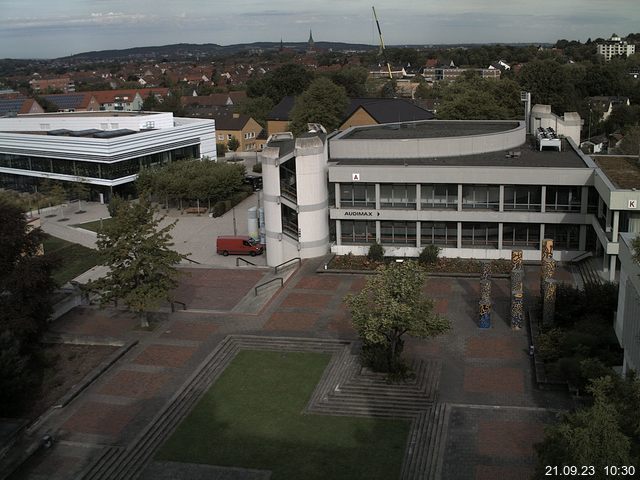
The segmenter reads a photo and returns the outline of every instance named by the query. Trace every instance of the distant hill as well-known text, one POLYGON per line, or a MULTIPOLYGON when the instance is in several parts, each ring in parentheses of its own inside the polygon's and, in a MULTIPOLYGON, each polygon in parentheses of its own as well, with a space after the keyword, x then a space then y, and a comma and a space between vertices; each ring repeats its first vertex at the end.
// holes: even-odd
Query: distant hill
MULTIPOLYGON (((181 56, 219 56, 230 55, 245 51, 257 50, 274 51, 280 47, 280 42, 257 42, 245 44, 237 44, 224 46, 212 43, 204 44, 189 44, 185 43, 160 46, 136 47, 117 50, 107 50, 86 52, 60 58, 57 60, 73 60, 102 61, 108 60, 154 58, 181 56)), ((323 50, 345 51, 350 50, 364 51, 377 49, 377 46, 371 45, 336 42, 315 42, 316 49, 323 50)), ((306 42, 284 43, 284 48, 303 51, 307 46, 306 42)))

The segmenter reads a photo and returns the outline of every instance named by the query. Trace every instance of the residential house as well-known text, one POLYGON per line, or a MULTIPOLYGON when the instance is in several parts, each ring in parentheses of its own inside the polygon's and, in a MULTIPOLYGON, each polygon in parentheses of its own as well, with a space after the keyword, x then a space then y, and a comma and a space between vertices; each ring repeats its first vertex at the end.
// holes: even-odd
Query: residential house
POLYGON ((616 106, 630 106, 630 101, 628 97, 618 96, 596 96, 589 99, 590 110, 596 109, 602 113, 599 120, 604 121, 610 116, 616 106))
POLYGON ((65 93, 75 92, 75 85, 72 79, 68 76, 64 77, 56 78, 43 79, 38 76, 33 78, 29 82, 30 87, 34 93, 57 91, 61 91, 65 93))
POLYGON ((106 111, 138 111, 142 110, 144 101, 148 96, 153 94, 161 102, 169 93, 169 89, 158 87, 157 88, 139 89, 130 89, 110 90, 87 92, 93 94, 96 100, 99 104, 99 109, 106 111))
MULTIPOLYGON (((389 98, 352 98, 348 107, 343 120, 338 130, 344 130, 353 126, 375 125, 383 123, 423 120, 429 120, 435 117, 432 113, 418 106, 407 99, 389 98)), ((288 131, 289 117, 295 101, 294 97, 287 96, 272 109, 267 117, 267 130, 269 135, 288 131)))
POLYGON ((217 115, 213 117, 216 125, 217 143, 224 143, 226 147, 230 140, 235 137, 239 143, 238 152, 247 152, 259 150, 258 146, 265 142, 258 142, 257 139, 261 132, 262 128, 259 123, 249 116, 233 112, 228 109, 223 113, 221 112, 217 115))
POLYGON ((33 99, 24 97, 18 98, 8 98, 0 98, 0 117, 5 116, 14 116, 18 114, 23 114, 44 113, 44 109, 33 99))
POLYGON ((57 94, 43 95, 42 97, 56 106, 59 112, 91 111, 100 111, 100 106, 91 92, 80 92, 78 93, 57 94))

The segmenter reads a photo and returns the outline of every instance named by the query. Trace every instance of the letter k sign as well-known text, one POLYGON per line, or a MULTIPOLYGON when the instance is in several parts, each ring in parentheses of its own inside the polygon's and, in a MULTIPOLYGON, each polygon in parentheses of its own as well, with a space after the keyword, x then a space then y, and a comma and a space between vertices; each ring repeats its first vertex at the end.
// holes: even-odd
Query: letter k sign
POLYGON ((637 206, 637 200, 630 200, 632 199, 628 200, 628 208, 633 209, 639 208, 637 206))

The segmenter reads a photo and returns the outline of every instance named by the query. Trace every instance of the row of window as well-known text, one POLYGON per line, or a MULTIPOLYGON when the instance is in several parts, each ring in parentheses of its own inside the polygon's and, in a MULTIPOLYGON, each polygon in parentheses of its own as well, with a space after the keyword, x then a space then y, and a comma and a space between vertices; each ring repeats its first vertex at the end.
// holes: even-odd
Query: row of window
MULTIPOLYGON (((461 235, 462 247, 498 248, 499 238, 499 228, 497 223, 466 222, 461 224, 461 235)), ((504 248, 511 247, 518 247, 538 249, 540 240, 540 224, 504 223, 502 233, 502 243, 504 248)), ((458 233, 458 222, 420 222, 420 245, 432 244, 444 247, 457 247, 458 233)), ((416 222, 392 221, 380 221, 380 243, 387 245, 400 245, 415 246, 417 242, 416 222)), ((349 221, 341 220, 341 244, 370 244, 376 240, 376 221, 349 221)), ((567 224, 545 224, 545 237, 554 239, 556 248, 560 250, 577 250, 579 245, 579 226, 567 224)))
POLYGON ((30 156, 26 156, 0 153, 0 167, 68 175, 89 178, 115 179, 137 174, 141 169, 160 165, 175 161, 199 157, 199 146, 190 146, 112 163, 103 163, 30 156))
MULTIPOLYGON (((516 185, 505 185, 503 210, 526 211, 542 211, 542 186, 516 185)), ((420 190, 420 209, 449 209, 456 210, 458 206, 458 184, 422 184, 420 190)), ((500 187, 496 185, 462 185, 462 209, 500 210, 500 187)), ((416 184, 380 184, 380 208, 391 209, 417 209, 416 184)), ((581 186, 547 186, 546 191, 545 211, 560 211, 579 212, 581 205, 581 186)), ((367 183, 356 183, 352 184, 340 184, 340 208, 358 207, 363 208, 376 208, 375 184, 367 183)), ((590 211, 597 207, 597 196, 588 195, 590 211)))

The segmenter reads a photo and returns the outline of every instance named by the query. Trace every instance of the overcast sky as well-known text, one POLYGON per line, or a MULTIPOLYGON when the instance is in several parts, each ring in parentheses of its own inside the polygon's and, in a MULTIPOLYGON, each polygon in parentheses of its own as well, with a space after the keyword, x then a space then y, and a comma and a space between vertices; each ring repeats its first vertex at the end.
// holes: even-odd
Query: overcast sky
MULTIPOLYGON (((307 40, 310 28, 316 41, 337 41, 374 44, 378 42, 371 8, 373 0, 223 0, 0 0, 0 58, 51 58, 88 51, 177 43, 214 43, 225 45, 258 41, 294 42, 307 40)), ((588 38, 607 37, 615 32, 623 36, 640 30, 640 0, 494 0, 490 2, 474 0, 394 0, 375 4, 386 44, 395 45, 403 44, 549 42, 562 38, 584 41, 588 38)))

